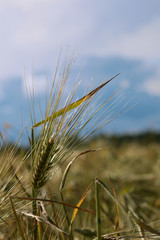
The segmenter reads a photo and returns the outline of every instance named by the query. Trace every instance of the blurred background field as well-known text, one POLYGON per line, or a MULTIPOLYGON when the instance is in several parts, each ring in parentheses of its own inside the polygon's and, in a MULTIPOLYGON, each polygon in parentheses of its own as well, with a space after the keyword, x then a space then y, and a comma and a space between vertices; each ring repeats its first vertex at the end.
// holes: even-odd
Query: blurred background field
MULTIPOLYGON (((84 151, 88 149, 102 148, 103 149, 93 153, 89 153, 80 157, 73 163, 67 180, 65 192, 65 198, 67 202, 71 202, 77 204, 87 187, 93 180, 96 177, 102 180, 110 190, 112 192, 111 182, 113 184, 118 200, 127 208, 131 208, 136 215, 146 223, 159 230, 160 216, 160 195, 159 191, 160 185, 160 177, 159 173, 160 169, 160 134, 151 132, 146 133, 134 136, 112 136, 108 137, 104 135, 98 136, 90 140, 82 147, 80 151, 84 151)), ((112 237, 114 236, 113 232, 116 230, 116 219, 117 221, 116 205, 112 198, 102 189, 100 191, 101 213, 101 217, 103 229, 102 233, 112 233, 112 237)), ((142 238, 142 234, 137 224, 136 228, 120 208, 119 226, 117 230, 124 229, 124 232, 119 239, 137 239, 142 238)), ((95 229, 95 218, 91 215, 85 214, 85 218, 83 212, 79 211, 79 212, 74 223, 74 229, 79 229, 78 239, 82 239, 83 233, 79 230, 84 229, 95 229)), ((89 193, 82 206, 93 210, 95 206, 94 193, 94 186, 89 193)), ((151 239, 155 235, 146 231, 145 235, 147 239, 151 239)), ((157 235, 155 239, 159 239, 157 235)), ((107 238, 111 240, 115 238, 107 238)))
MULTIPOLYGON (((64 198, 66 203, 76 205, 79 201, 90 183, 92 183, 96 177, 105 183, 111 193, 115 191, 118 201, 127 209, 133 211, 136 216, 144 222, 158 231, 160 220, 160 167, 160 133, 148 132, 137 135, 130 135, 116 136, 98 135, 90 139, 74 152, 75 156, 84 151, 91 149, 100 149, 95 152, 85 154, 77 158, 72 165, 68 175, 63 193, 64 198)), ((100 190, 100 203, 102 227, 102 233, 106 235, 106 239, 137 239, 142 238, 142 232, 147 239, 160 239, 153 230, 152 233, 145 228, 140 229, 140 227, 126 215, 119 205, 119 216, 117 216, 116 205, 110 195, 105 192, 102 187, 100 190), (121 231, 119 235, 114 235, 116 231, 121 231), (112 238, 108 238, 110 233, 112 238)), ((74 239, 93 239, 96 235, 95 226, 96 228, 95 216, 91 214, 79 210, 73 224, 73 231, 74 239)), ((41 195, 45 194, 46 198, 53 198, 54 200, 61 201, 59 187, 66 164, 66 163, 57 171, 52 180, 50 180, 45 188, 41 189, 41 195)), ((65 226, 63 207, 54 203, 54 212, 50 205, 45 204, 46 208, 53 218, 57 220, 59 225, 65 226)), ((86 196, 81 207, 95 211, 94 183, 86 196)), ((27 150, 21 148, 16 153, 16 162, 12 165, 17 167, 17 162, 21 160, 27 150)), ((18 177, 28 175, 29 167, 29 162, 26 162, 26 166, 17 172, 18 177)), ((71 219, 73 212, 73 208, 67 207, 68 216, 71 219)), ((12 229, 12 233, 10 237, 14 237, 14 229, 12 229)), ((50 236, 50 229, 45 237, 50 236)), ((0 154, 2 157, 3 147, 0 154)), ((61 239, 60 234, 57 239, 61 239)), ((2 240, 5 235, 2 234, 2 240)), ((21 209, 25 208, 24 205, 21 209)))

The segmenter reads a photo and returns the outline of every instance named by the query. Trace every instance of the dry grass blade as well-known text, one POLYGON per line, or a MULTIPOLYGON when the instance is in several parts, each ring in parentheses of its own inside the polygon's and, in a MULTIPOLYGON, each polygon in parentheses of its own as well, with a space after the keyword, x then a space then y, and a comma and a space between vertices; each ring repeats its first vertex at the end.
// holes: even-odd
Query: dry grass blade
MULTIPOLYGON (((80 207, 87 195, 92 185, 92 182, 88 187, 80 200, 76 206, 77 207, 80 207)), ((74 209, 71 221, 71 224, 73 224, 73 220, 74 221, 78 211, 78 209, 76 209, 78 208, 74 209)))
MULTIPOLYGON (((22 202, 18 201, 14 201, 14 206, 10 199, 10 201, 9 202, 10 197, 13 193, 15 194, 24 195, 24 191, 27 197, 29 194, 27 196, 27 190, 31 191, 28 188, 27 172, 25 168, 25 161, 27 154, 25 154, 19 151, 19 142, 15 142, 13 146, 13 144, 4 145, 1 150, 0 153, 0 207, 0 217, 1 215, 0 224, 0 228, 3 233, 3 228, 6 229, 8 224, 8 226, 12 225, 11 222, 11 218, 15 223, 16 218, 14 210, 18 210, 23 206, 22 202), (19 178, 18 176, 20 172, 21 170, 21 175, 19 178), (26 174, 25 177, 22 177, 23 174, 26 174), (20 156, 20 154, 24 154, 20 156)), ((18 232, 18 228, 17 226, 17 230, 18 232)))
POLYGON ((130 215, 130 219, 137 224, 140 228, 144 230, 152 233, 156 235, 160 236, 160 232, 146 224, 136 216, 136 215, 133 211, 133 210, 128 209, 130 208, 126 209, 116 198, 115 200, 114 194, 113 196, 107 187, 101 180, 97 179, 98 182, 104 189, 114 201, 115 203, 119 205, 119 206, 127 216, 129 211, 130 215))
MULTIPOLYGON (((119 209, 118 202, 116 201, 116 209, 117 217, 116 222, 115 231, 118 231, 119 230, 120 222, 119 213, 119 209)), ((113 193, 113 194, 115 198, 117 200, 117 198, 115 190, 113 184, 111 180, 111 178, 109 178, 113 193)))
POLYGON ((99 187, 98 180, 96 177, 95 182, 95 200, 96 216, 96 225, 97 235, 97 239, 100 240, 102 239, 101 234, 101 223, 100 208, 100 202, 99 191, 99 187))
POLYGON ((25 240, 25 238, 22 227, 21 226, 21 225, 16 212, 12 201, 12 197, 9 198, 11 205, 11 207, 13 211, 15 218, 18 228, 20 234, 23 240, 25 240))
POLYGON ((44 218, 48 219, 47 220, 52 222, 52 221, 48 215, 46 210, 45 209, 44 205, 42 201, 38 201, 38 205, 40 209, 40 211, 44 218))
POLYGON ((124 208, 122 204, 116 199, 115 198, 113 194, 112 194, 108 188, 104 183, 105 182, 103 182, 99 179, 97 179, 98 184, 103 188, 115 203, 116 204, 120 205, 119 206, 126 215, 128 215, 128 210, 124 208))
POLYGON ((142 232, 144 230, 145 230, 154 234, 160 236, 160 231, 158 231, 155 229, 146 224, 136 216, 136 215, 133 211, 129 211, 131 212, 131 216, 132 218, 140 228, 142 232))
POLYGON ((31 213, 25 212, 21 212, 21 214, 26 215, 24 216, 30 217, 34 219, 39 222, 41 222, 48 225, 54 230, 59 231, 57 232, 61 232, 68 235, 68 233, 59 228, 50 218, 50 221, 46 219, 43 217, 38 216, 31 213))
MULTIPOLYGON (((27 233, 28 228, 27 230, 25 224, 22 214, 20 214, 20 217, 23 228, 24 233, 25 237, 25 240, 29 240, 28 231, 27 233)), ((39 240, 40 240, 40 239, 39 238, 39 240)))
POLYGON ((1 138, 4 145, 5 142, 3 136, 0 130, 0 138, 1 138))
POLYGON ((55 203, 60 205, 64 205, 71 208, 76 208, 81 211, 82 211, 95 215, 95 212, 90 210, 79 207, 73 204, 71 204, 63 202, 50 199, 35 198, 27 197, 11 196, 12 198, 24 200, 33 201, 39 201, 51 203, 55 203))
MULTIPOLYGON (((56 226, 58 226, 57 221, 54 222, 49 216, 46 210, 42 201, 39 201, 38 204, 40 211, 44 218, 52 224, 56 226)), ((63 231, 62 233, 61 231, 62 239, 66 239, 65 238, 63 234, 63 231)))
POLYGON ((109 80, 97 87, 97 88, 93 90, 85 96, 75 102, 71 104, 70 104, 62 109, 61 109, 58 111, 54 113, 50 116, 40 122, 39 122, 32 126, 32 128, 38 127, 39 126, 57 117, 58 117, 71 110, 78 107, 79 106, 84 102, 90 98, 102 88, 111 81, 119 75, 118 73, 117 75, 116 75, 109 80))
MULTIPOLYGON (((126 228, 123 230, 118 231, 106 234, 105 233, 102 237, 102 239, 111 240, 132 240, 130 239, 136 240, 140 240, 138 239, 144 240, 144 236, 142 235, 141 235, 140 231, 135 228, 133 226, 129 228, 126 228)), ((160 239, 157 235, 153 234, 146 234, 146 240, 155 239, 160 239)), ((97 240, 97 238, 94 238, 94 240, 97 240)))
POLYGON ((30 195, 26 190, 24 186, 16 173, 16 172, 11 162, 10 161, 10 166, 11 170, 15 177, 17 181, 17 182, 20 186, 22 190, 28 198, 29 196, 30 198, 30 195))
POLYGON ((142 236, 142 240, 149 240, 145 237, 145 233, 144 229, 143 229, 138 226, 139 228, 140 233, 142 236))
POLYGON ((44 218, 52 224, 56 225, 57 227, 57 224, 53 222, 53 221, 49 216, 46 210, 42 201, 40 201, 39 200, 38 205, 40 209, 40 211, 44 218))
POLYGON ((100 148, 98 149, 92 149, 82 152, 72 159, 67 166, 64 172, 60 186, 60 191, 63 189, 66 181, 67 176, 71 167, 71 166, 76 159, 85 154, 93 152, 94 152, 102 149, 100 148))

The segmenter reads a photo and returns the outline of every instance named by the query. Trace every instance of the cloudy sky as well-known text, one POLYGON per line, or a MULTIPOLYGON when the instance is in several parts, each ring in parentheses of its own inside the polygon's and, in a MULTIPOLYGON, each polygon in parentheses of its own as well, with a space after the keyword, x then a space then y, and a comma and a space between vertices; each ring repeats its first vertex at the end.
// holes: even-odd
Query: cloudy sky
MULTIPOLYGON (((109 126, 106 131, 123 132, 132 132, 143 131, 149 129, 160 129, 160 111, 159 107, 160 99, 160 31, 160 0, 140 0, 102 0, 98 1, 90 0, 33 0, 21 0, 3 1, 0 2, 0 106, 1 112, 0 127, 3 131, 4 123, 9 122, 16 129, 20 129, 20 123, 17 119, 19 115, 22 121, 22 113, 27 106, 24 103, 22 111, 22 104, 26 99, 25 86, 24 82, 27 77, 30 82, 33 74, 33 65, 34 67, 34 77, 36 88, 39 92, 40 96, 44 96, 46 78, 54 74, 57 59, 61 48, 65 49, 69 47, 70 54, 76 49, 77 58, 72 72, 75 74, 82 70, 82 76, 85 82, 82 81, 82 86, 93 77, 94 88, 106 77, 111 77, 117 73, 121 73, 119 80, 113 82, 113 88, 118 87, 128 79, 130 91, 135 97, 137 104, 134 108, 114 122, 109 126)), ((26 119, 30 115, 24 115, 26 119)))

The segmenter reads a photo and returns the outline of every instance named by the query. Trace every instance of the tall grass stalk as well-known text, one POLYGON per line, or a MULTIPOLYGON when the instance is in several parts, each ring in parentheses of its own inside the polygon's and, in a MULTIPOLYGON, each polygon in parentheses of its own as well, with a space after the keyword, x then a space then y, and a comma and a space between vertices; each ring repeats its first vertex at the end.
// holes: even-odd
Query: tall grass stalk
MULTIPOLYGON (((23 178, 21 183, 17 177, 16 179, 16 184, 11 186, 8 192, 6 190, 15 176, 15 172, 10 175, 10 171, 9 169, 5 175, 6 182, 0 187, 4 190, 2 196, 6 200, 9 195, 14 192, 18 196, 19 193, 21 197, 28 196, 32 196, 29 201, 32 201, 32 214, 25 215, 33 218, 32 231, 34 230, 34 240, 37 240, 38 236, 36 219, 42 219, 37 217, 38 211, 37 204, 37 200, 39 196, 39 191, 42 189, 46 190, 46 185, 66 161, 69 161, 70 158, 74 159, 73 154, 77 147, 87 139, 87 138, 124 112, 128 107, 123 93, 121 94, 119 90, 111 95, 111 96, 97 104, 96 103, 97 99, 96 94, 116 76, 101 84, 96 88, 78 100, 73 100, 76 96, 77 87, 76 85, 68 95, 67 99, 64 102, 64 95, 66 88, 66 83, 69 77, 70 72, 75 59, 73 57, 67 62, 66 57, 62 64, 62 68, 60 68, 60 58, 59 58, 49 96, 49 98, 45 113, 42 113, 41 118, 37 120, 37 108, 35 104, 35 93, 28 99, 31 118, 31 145, 29 153, 22 161, 27 161, 31 156, 30 168, 31 170, 25 178, 23 178), (26 182, 27 192, 23 186, 23 182, 26 182), (16 192, 12 190, 20 187, 16 192)), ((70 220, 65 205, 63 205, 66 219, 67 217, 68 229, 70 226, 70 220)), ((19 202, 15 204, 16 207, 23 206, 23 202, 19 202)), ((6 171, 6 166, 2 165, 2 169, 0 171, 6 171)), ((66 201, 64 195, 61 193, 62 201, 66 201)), ((9 214, 5 212, 5 219, 9 214)), ((62 229, 58 225, 56 229, 62 229)), ((97 189, 97 180, 95 183, 97 189)), ((9 203, 6 208, 8 210, 9 203)), ((62 185, 59 190, 62 190, 62 185)), ((38 234, 41 235, 41 230, 38 234)), ((98 191, 97 193, 97 200, 98 198, 98 191)), ((30 206, 29 204, 24 207, 30 206)))
POLYGON ((20 222, 15 209, 12 201, 12 197, 8 198, 10 199, 11 207, 13 211, 16 221, 20 235, 22 239, 23 240, 25 240, 25 238, 23 230, 20 222))
POLYGON ((95 179, 95 196, 96 212, 96 225, 97 235, 97 239, 99 240, 103 239, 101 237, 101 223, 100 210, 100 206, 99 191, 99 187, 100 187, 98 183, 97 179, 95 179))
MULTIPOLYGON (((91 103, 95 97, 96 93, 107 84, 116 76, 105 82, 78 100, 73 103, 73 98, 76 92, 77 88, 70 93, 64 105, 62 105, 63 95, 68 78, 75 58, 71 58, 68 64, 64 61, 62 69, 59 72, 59 59, 54 78, 49 97, 48 105, 46 107, 45 117, 39 122, 34 121, 36 120, 35 106, 32 107, 34 101, 32 100, 30 105, 34 111, 30 110, 31 114, 33 111, 31 133, 31 146, 32 168, 32 197, 37 198, 39 189, 41 189, 56 172, 59 167, 71 156, 73 151, 77 146, 77 139, 80 139, 80 142, 84 142, 85 139, 92 134, 99 128, 120 114, 120 107, 118 111, 119 104, 117 104, 115 113, 113 112, 102 111, 102 113, 98 115, 99 111, 109 103, 117 92, 102 103, 93 110, 91 103), (38 140, 35 141, 35 137, 34 135, 37 127, 41 128, 38 140), (64 106, 61 109, 60 106, 64 106)), ((36 201, 33 201, 32 210, 33 214, 37 215, 37 206, 36 201)), ((35 225, 34 237, 37 240, 37 229, 35 225)), ((69 225, 69 221, 66 210, 64 205, 64 211, 69 225)), ((62 193, 61 195, 62 200, 64 200, 62 193)), ((114 104, 114 101, 109 104, 114 104)), ((33 95, 32 99, 34 99, 33 95)))

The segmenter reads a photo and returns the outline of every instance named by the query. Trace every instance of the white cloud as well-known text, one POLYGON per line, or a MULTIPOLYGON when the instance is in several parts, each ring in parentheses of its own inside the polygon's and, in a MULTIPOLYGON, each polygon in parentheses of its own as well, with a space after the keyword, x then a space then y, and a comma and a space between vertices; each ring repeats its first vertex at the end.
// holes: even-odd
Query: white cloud
POLYGON ((22 2, 17 0, 12 2, 0 3, 1 14, 0 17, 0 30, 1 36, 0 53, 1 51, 0 60, 0 77, 12 77, 18 75, 23 75, 23 67, 33 63, 31 63, 33 57, 39 69, 51 69, 55 63, 60 49, 63 45, 69 45, 75 47, 90 30, 92 24, 91 13, 88 14, 88 7, 86 10, 79 1, 67 0, 69 1, 50 1, 52 0, 44 1, 24 1, 22 2))
POLYGON ((144 82, 144 83, 141 89, 143 90, 141 91, 144 91, 151 95, 160 97, 160 71, 157 71, 157 73, 155 77, 151 78, 144 82))
POLYGON ((160 50, 159 46, 160 40, 160 30, 159 32, 160 24, 160 18, 157 18, 149 24, 140 28, 129 34, 125 34, 118 40, 119 44, 116 44, 115 51, 115 55, 117 51, 121 56, 125 56, 131 58, 140 59, 147 62, 148 61, 155 59, 159 59, 160 57, 160 50))
MULTIPOLYGON (((44 71, 53 72, 59 52, 61 47, 68 45, 73 48, 77 47, 80 53, 85 59, 89 56, 115 56, 124 57, 132 59, 139 59, 145 61, 154 61, 159 58, 160 54, 159 41, 160 43, 160 33, 159 29, 160 23, 160 16, 158 19, 155 6, 159 2, 155 0, 152 4, 142 0, 141 2, 134 0, 121 0, 121 2, 116 2, 109 0, 102 0, 101 3, 91 0, 87 1, 81 0, 61 0, 57 1, 49 0, 12 0, 0 1, 0 32, 1 36, 0 53, 0 80, 14 77, 23 77, 24 67, 29 68, 34 63, 36 67, 36 71, 40 72, 44 71)), ((43 75, 36 81, 40 83, 39 91, 43 93, 43 75)))
POLYGON ((99 38, 99 40, 96 36, 91 43, 91 44, 83 48, 85 49, 87 54, 103 56, 119 56, 125 58, 135 59, 142 60, 146 62, 148 61, 152 61, 156 59, 160 59, 160 49, 159 45, 160 41, 160 30, 159 32, 160 24, 160 17, 155 19, 153 21, 148 24, 141 26, 142 27, 137 26, 137 28, 133 31, 131 30, 127 32, 121 31, 123 32, 116 34, 113 29, 113 31, 109 32, 104 28, 104 32, 100 34, 102 34, 99 38), (96 46, 96 42, 97 40, 97 44, 96 46))

